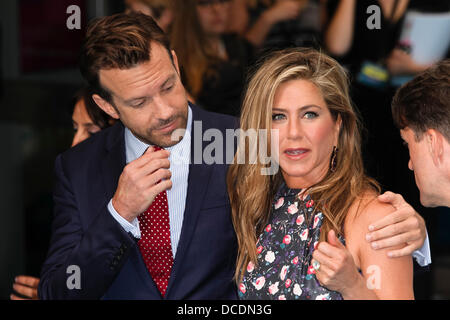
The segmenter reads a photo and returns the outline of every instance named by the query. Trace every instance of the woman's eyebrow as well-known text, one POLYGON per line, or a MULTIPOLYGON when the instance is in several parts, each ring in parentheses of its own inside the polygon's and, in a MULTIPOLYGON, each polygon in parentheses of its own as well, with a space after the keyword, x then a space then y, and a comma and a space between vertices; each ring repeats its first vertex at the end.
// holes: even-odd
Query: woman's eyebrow
MULTIPOLYGON (((296 110, 303 111, 312 108, 317 108, 321 109, 321 107, 317 105, 312 104, 310 105, 306 105, 299 108, 296 110)), ((283 112, 287 112, 287 109, 284 109, 280 107, 276 107, 272 108, 272 111, 283 112)))

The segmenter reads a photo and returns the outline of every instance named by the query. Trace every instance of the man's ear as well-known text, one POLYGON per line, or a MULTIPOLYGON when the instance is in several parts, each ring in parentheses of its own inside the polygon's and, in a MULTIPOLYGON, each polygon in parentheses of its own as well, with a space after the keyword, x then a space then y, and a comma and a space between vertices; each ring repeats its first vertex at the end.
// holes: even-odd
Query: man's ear
POLYGON ((181 75, 180 72, 177 56, 174 50, 171 50, 171 52, 173 60, 174 65, 177 71, 178 75, 181 75))
POLYGON ((119 115, 117 111, 112 105, 97 94, 93 94, 92 97, 92 98, 97 105, 106 113, 111 117, 115 119, 119 119, 119 115))
POLYGON ((434 129, 428 129, 425 133, 425 137, 428 147, 428 149, 435 165, 435 166, 439 166, 443 164, 444 158, 444 136, 438 131, 434 129))

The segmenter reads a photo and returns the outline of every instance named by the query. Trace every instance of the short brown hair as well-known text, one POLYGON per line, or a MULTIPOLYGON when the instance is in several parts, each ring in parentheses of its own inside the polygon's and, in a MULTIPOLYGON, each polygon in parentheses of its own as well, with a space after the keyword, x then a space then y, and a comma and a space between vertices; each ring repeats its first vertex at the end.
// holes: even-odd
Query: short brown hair
POLYGON ((393 99, 392 106, 392 113, 394 122, 399 129, 403 129, 407 127, 411 128, 414 132, 417 140, 421 139, 424 132, 429 129, 435 129, 444 135, 450 143, 450 58, 440 62, 421 73, 398 89, 393 99))
POLYGON ((169 41, 165 34, 151 17, 141 13, 121 13, 96 19, 89 24, 84 42, 81 50, 80 59, 80 70, 83 76, 88 82, 94 93, 98 94, 113 105, 111 93, 107 89, 102 87, 99 80, 99 71, 102 69, 112 69, 116 68, 125 69, 131 68, 140 63, 149 61, 151 56, 150 47, 151 42, 154 41, 164 46, 168 52, 171 59, 173 59, 171 54, 169 41))

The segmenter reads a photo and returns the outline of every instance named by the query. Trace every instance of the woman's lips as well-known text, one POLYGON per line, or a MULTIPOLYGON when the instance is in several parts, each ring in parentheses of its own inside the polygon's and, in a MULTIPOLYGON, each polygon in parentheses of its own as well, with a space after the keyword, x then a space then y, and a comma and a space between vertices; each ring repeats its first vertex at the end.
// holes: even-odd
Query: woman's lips
POLYGON ((293 160, 298 160, 304 158, 308 154, 310 150, 309 149, 299 148, 289 148, 284 151, 284 154, 289 158, 293 160))

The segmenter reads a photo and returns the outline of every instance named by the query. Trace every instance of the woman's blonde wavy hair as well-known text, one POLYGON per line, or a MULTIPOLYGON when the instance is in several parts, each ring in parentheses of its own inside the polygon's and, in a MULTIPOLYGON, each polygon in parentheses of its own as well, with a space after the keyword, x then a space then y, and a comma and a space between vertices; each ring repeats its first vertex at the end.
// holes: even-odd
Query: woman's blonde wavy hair
MULTIPOLYGON (((342 119, 338 142, 337 165, 334 173, 330 170, 322 180, 306 190, 316 204, 316 210, 320 210, 324 215, 320 238, 322 242, 330 230, 334 229, 338 235, 343 235, 343 226, 346 215, 353 203, 369 190, 380 192, 380 188, 376 181, 365 175, 361 154, 359 118, 351 104, 348 79, 345 71, 335 60, 324 54, 312 49, 291 48, 273 53, 264 60, 250 79, 243 103, 241 114, 241 129, 245 131, 251 129, 267 129, 269 136, 272 125, 272 107, 275 93, 280 84, 293 80, 301 79, 309 81, 318 87, 334 120, 342 119)), ((239 246, 235 276, 237 282, 241 281, 245 268, 251 260, 255 264, 257 260, 256 244, 257 238, 268 222, 273 199, 283 180, 280 170, 275 175, 262 175, 260 170, 268 166, 260 162, 238 164, 237 157, 242 151, 248 157, 260 144, 249 147, 242 138, 239 142, 234 162, 229 169, 227 177, 227 184, 232 210, 232 218, 239 246)), ((270 151, 270 142, 266 148, 270 151)))

